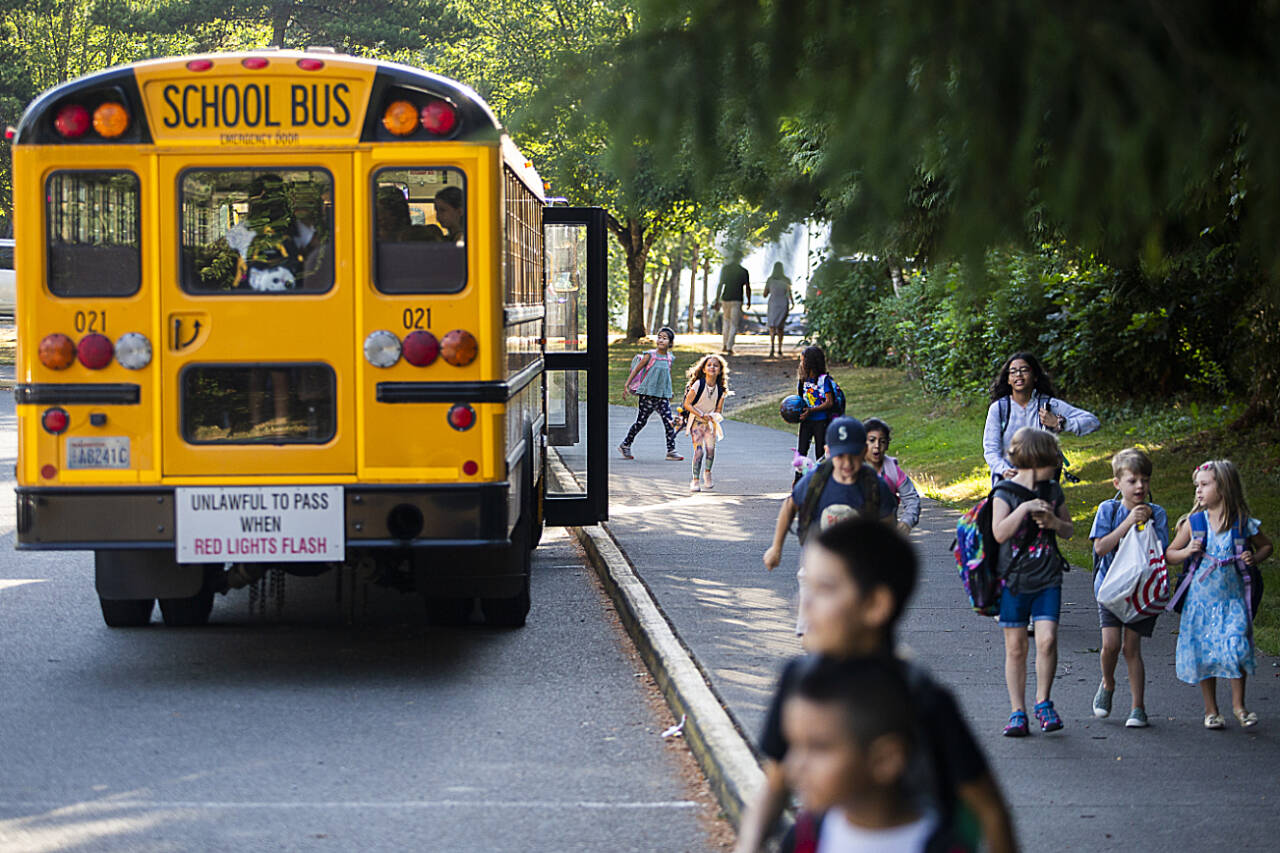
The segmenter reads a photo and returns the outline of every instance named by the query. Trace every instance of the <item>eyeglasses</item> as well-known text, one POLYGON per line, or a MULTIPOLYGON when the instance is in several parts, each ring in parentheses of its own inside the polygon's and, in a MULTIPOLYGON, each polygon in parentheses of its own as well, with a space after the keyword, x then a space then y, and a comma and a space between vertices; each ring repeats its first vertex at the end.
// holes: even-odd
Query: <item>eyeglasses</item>
POLYGON ((1028 375, 1033 373, 1032 369, 1028 367, 1021 367, 1019 368, 1009 368, 1007 373, 1011 376, 1016 375, 1028 375))

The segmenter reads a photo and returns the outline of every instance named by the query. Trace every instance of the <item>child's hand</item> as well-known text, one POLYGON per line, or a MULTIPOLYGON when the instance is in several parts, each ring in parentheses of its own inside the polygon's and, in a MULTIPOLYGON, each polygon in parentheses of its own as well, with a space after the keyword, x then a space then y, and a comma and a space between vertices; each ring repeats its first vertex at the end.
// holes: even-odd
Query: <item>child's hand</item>
POLYGON ((1188 544, 1187 547, 1188 557, 1193 556, 1204 551, 1204 539, 1199 537, 1193 537, 1188 544))
POLYGON ((806 420, 809 415, 811 410, 807 407, 802 410, 799 416, 800 420, 806 420))
POLYGON ((765 553, 763 559, 764 564, 767 570, 771 571, 780 564, 781 548, 777 546, 771 546, 765 553))
POLYGON ((1257 560, 1254 551, 1250 550, 1244 550, 1242 553, 1241 558, 1247 566, 1253 567, 1257 565, 1257 560))
POLYGON ((896 521, 898 531, 905 536, 910 534, 912 529, 910 525, 903 521, 896 521))
POLYGON ((1152 511, 1150 505, 1144 503, 1139 505, 1132 510, 1129 515, 1129 519, 1131 519, 1133 524, 1144 524, 1152 518, 1152 511))

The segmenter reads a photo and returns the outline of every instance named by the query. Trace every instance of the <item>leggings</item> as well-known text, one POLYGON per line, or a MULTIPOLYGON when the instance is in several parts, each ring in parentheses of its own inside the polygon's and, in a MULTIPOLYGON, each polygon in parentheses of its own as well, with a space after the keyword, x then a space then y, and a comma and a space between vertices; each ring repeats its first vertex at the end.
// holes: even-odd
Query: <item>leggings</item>
POLYGON ((656 410, 661 418, 666 434, 667 449, 669 453, 675 451, 676 443, 676 435, 673 418, 668 399, 660 397, 645 395, 638 395, 638 415, 636 421, 631 427, 623 443, 625 447, 630 447, 637 433, 643 428, 651 414, 656 410))
POLYGON ((801 456, 807 456, 811 440, 815 446, 814 458, 821 458, 825 452, 826 443, 825 438, 828 420, 824 418, 819 420, 807 419, 800 422, 798 437, 798 451, 801 456))
MULTIPOLYGON (((692 464, 693 479, 699 478, 705 462, 705 471, 710 475, 714 464, 717 439, 714 423, 698 431, 701 435, 701 440, 694 439, 694 450, 692 464)), ((694 430, 691 430, 691 437, 694 430)))

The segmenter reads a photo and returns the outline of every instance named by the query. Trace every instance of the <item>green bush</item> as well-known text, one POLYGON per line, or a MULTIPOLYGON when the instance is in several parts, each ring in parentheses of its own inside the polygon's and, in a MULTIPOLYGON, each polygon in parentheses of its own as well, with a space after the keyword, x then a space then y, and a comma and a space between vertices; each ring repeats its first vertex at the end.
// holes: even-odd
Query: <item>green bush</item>
POLYGON ((805 307, 811 339, 823 347, 829 359, 861 366, 879 366, 887 363, 889 356, 875 316, 879 301, 894 294, 886 265, 872 259, 851 261, 831 258, 820 265, 813 274, 805 307))

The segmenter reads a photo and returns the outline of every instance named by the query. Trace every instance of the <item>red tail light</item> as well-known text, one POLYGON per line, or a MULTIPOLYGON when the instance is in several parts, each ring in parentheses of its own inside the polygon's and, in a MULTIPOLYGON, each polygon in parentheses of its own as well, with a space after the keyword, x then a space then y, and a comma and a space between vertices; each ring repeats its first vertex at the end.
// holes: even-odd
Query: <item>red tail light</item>
POLYGON ((308 71, 317 71, 323 69, 324 65, 324 61, 319 59, 311 58, 298 59, 297 65, 301 70, 308 71))
POLYGON ((431 332, 424 330, 418 330, 409 334, 403 341, 403 356, 406 361, 415 366, 425 367, 433 363, 439 354, 440 350, 440 345, 437 339, 431 332))
POLYGON ((270 61, 264 57, 249 57, 242 60, 242 66, 247 69, 254 70, 259 70, 268 67, 270 61))
POLYGON ((110 364, 114 354, 114 347, 110 339, 103 335, 96 333, 92 333, 82 338, 77 349, 79 361, 87 368, 96 370, 101 369, 110 364))
POLYGON ((83 136, 89 128, 91 121, 90 113, 85 107, 79 104, 70 104, 61 108, 58 112, 55 119, 55 126, 60 135, 68 139, 74 139, 83 136))
POLYGON ((457 113, 454 107, 446 102, 434 99, 421 109, 421 125, 429 132, 438 136, 448 135, 457 126, 457 113))
POLYGON ((207 71, 213 67, 213 62, 209 59, 196 59, 188 62, 186 66, 190 71, 197 72, 207 71))
POLYGON ((469 460, 463 463, 463 473, 468 476, 473 476, 478 472, 479 468, 478 464, 474 460, 469 460))
POLYGON ((69 425, 69 415, 65 410, 59 407, 55 407, 47 410, 42 415, 41 422, 44 429, 51 434, 58 435, 65 431, 69 425))
POLYGON ((476 423, 476 414, 473 408, 467 404, 455 404, 449 411, 447 418, 451 427, 459 431, 465 431, 471 428, 476 423))

